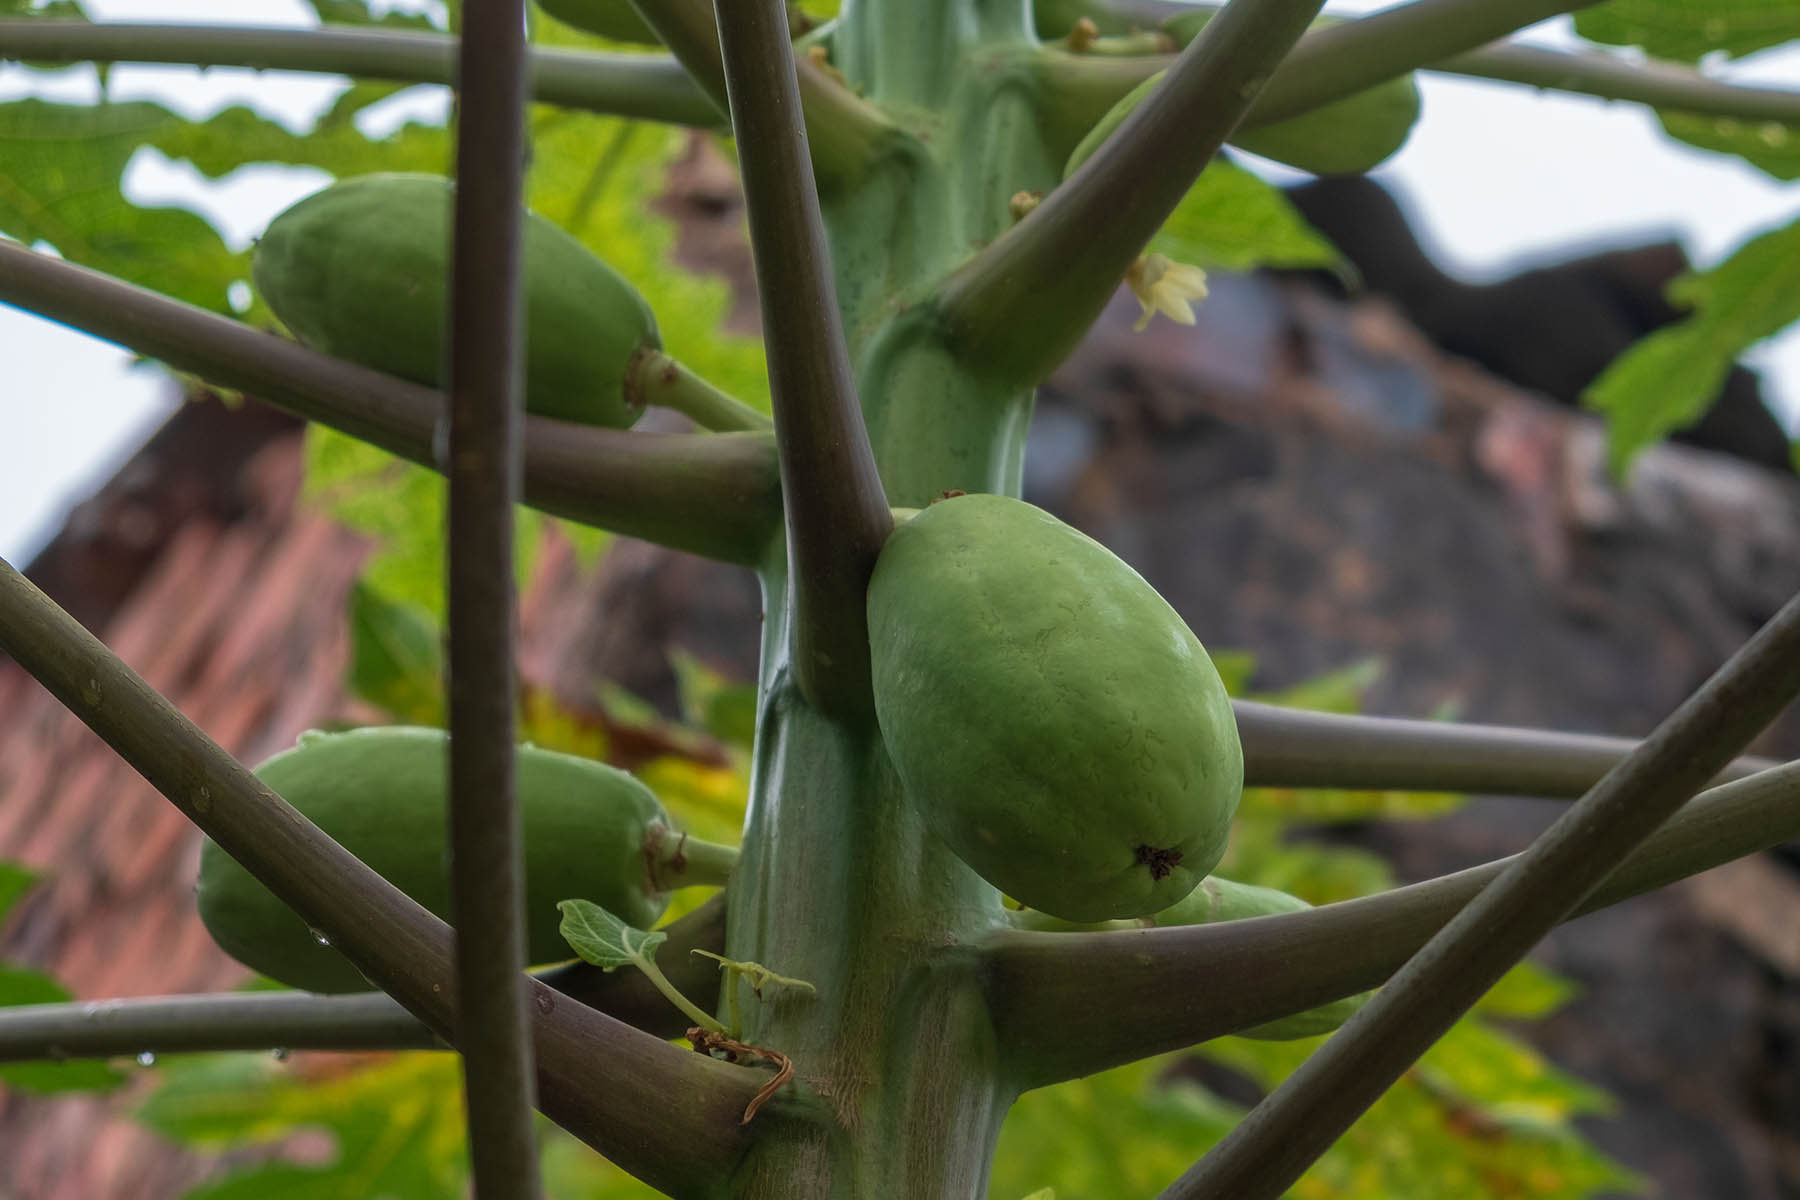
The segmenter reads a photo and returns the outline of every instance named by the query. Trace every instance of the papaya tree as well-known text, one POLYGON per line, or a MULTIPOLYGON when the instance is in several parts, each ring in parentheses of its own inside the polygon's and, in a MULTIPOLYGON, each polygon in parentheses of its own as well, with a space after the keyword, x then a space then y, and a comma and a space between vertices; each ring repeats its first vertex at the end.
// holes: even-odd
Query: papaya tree
MULTIPOLYGON (((1190 1167, 1157 1182, 1166 1197, 1278 1197, 1560 921, 1800 835, 1800 767, 1737 756, 1800 690, 1800 602, 1790 603, 1650 736, 1637 744, 1554 732, 1310 713, 1228 697, 1219 669, 1172 610, 1112 553, 1017 499, 1034 387, 1070 353, 1122 282, 1151 315, 1190 320, 1207 264, 1314 261, 1319 250, 1268 190, 1220 154, 1228 143, 1322 173, 1367 170, 1399 146, 1419 109, 1411 71, 1447 70, 1652 104, 1673 134, 1789 171, 1800 94, 1727 85, 1695 69, 1495 43, 1577 0, 1421 0, 1354 21, 1318 21, 1322 0, 1235 0, 1217 10, 1153 0, 849 0, 827 21, 772 0, 561 0, 541 22, 510 0, 451 6, 452 32, 341 0, 317 0, 321 16, 365 26, 312 30, 94 23, 63 0, 0 23, 0 54, 31 62, 175 62, 325 72, 359 80, 304 138, 240 109, 186 123, 153 104, 5 106, 14 186, 0 205, 0 297, 447 476, 447 737, 415 728, 313 737, 256 773, 230 757, 12 568, 0 563, 0 644, 210 837, 202 910, 225 948, 295 991, 0 1011, 0 1059, 21 1060, 260 1048, 455 1047, 463 1064, 474 1188, 481 1197, 541 1194, 535 1110, 652 1188, 695 1197, 983 1196, 1007 1113, 1044 1089, 1226 1036, 1328 1037, 1190 1167), (765 597, 746 813, 729 844, 684 840, 638 783, 518 745, 512 640, 516 499, 545 513, 752 569, 765 597), (1574 803, 1524 854, 1458 874, 1321 906, 1215 873, 1246 786, 1551 795, 1574 803), (762 364, 705 341, 676 343, 681 293, 627 235, 583 236, 639 124, 730 130, 743 185, 764 323, 762 364), (278 218, 254 255, 252 304, 230 303, 244 265, 179 210, 145 209, 129 227, 89 202, 145 144, 217 176, 250 161, 320 165, 345 178, 278 218), (372 139, 353 120, 402 84, 454 83, 455 141, 420 126, 372 139), (667 889, 724 881, 718 896, 654 931, 667 889), (687 413, 698 432, 633 431, 651 405, 687 413), (593 837, 610 878, 583 886, 567 859, 593 837), (551 954, 546 919, 586 963, 521 976, 551 954), (595 48, 570 26, 651 49, 595 48)), ((1795 226, 1754 240, 1716 271, 1682 284, 1695 316, 1626 359, 1600 388, 1629 451, 1704 399, 1710 369, 1800 314, 1795 226), (1649 402, 1626 382, 1674 356, 1686 369, 1649 402)), ((1663 0, 1613 0, 1581 18, 1588 34, 1691 60, 1800 37, 1800 22, 1663 0)))

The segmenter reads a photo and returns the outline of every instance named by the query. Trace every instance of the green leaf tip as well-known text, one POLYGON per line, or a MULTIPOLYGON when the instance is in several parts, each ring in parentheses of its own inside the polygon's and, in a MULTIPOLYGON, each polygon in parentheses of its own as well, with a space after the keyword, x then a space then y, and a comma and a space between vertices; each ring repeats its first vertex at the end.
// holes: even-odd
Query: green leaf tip
POLYGON ((584 961, 609 971, 625 965, 643 965, 652 961, 656 947, 668 939, 665 933, 641 930, 627 924, 609 911, 590 901, 579 899, 558 901, 558 909, 563 915, 560 928, 565 939, 584 961))

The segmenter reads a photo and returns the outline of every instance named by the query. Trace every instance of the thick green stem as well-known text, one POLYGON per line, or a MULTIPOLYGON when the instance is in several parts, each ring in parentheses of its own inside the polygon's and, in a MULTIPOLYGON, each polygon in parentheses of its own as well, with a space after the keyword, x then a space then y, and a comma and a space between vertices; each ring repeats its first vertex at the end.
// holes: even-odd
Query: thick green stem
MULTIPOLYGON (((311 421, 315 420, 425 466, 439 468, 433 442, 443 399, 440 392, 324 355, 247 325, 12 243, 0 240, 0 299, 200 376, 219 386, 240 390, 311 421)), ((526 418, 524 500, 543 511, 744 566, 758 560, 780 522, 779 476, 773 441, 766 434, 639 434, 526 418)))
MULTIPOLYGON (((455 77, 456 40, 446 35, 395 31, 274 29, 224 25, 0 20, 0 58, 37 62, 151 62, 314 72, 415 83, 451 84, 455 77)), ((602 113, 701 127, 722 125, 724 115, 671 57, 538 49, 527 55, 532 99, 602 113)))

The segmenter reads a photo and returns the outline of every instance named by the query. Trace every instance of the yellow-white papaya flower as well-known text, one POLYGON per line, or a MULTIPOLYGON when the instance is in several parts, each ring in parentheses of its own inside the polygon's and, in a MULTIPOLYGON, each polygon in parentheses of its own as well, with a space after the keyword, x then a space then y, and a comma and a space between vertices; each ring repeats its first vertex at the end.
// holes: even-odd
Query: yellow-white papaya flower
POLYGON ((1139 257, 1127 271, 1126 281, 1144 310, 1133 328, 1138 331, 1144 330, 1156 313, 1161 312, 1179 324, 1194 325, 1195 319, 1190 302, 1204 299, 1207 293, 1205 272, 1198 267, 1173 261, 1158 252, 1139 257))

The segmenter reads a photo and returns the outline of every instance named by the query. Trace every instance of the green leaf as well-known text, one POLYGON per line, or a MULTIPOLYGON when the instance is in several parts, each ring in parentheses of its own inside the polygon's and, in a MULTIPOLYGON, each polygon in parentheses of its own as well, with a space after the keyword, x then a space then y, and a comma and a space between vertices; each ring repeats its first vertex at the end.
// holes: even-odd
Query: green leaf
POLYGON ((732 679, 708 666, 687 652, 677 649, 670 652, 670 662, 676 677, 682 716, 688 724, 705 730, 726 743, 748 751, 754 741, 757 706, 756 687, 732 679))
POLYGON ((1238 271, 1259 267, 1331 267, 1339 261, 1336 250, 1301 217, 1279 189, 1232 163, 1219 158, 1206 168, 1150 244, 1150 249, 1174 260, 1238 271))
POLYGON ((412 606, 441 621, 445 612, 444 528, 447 521, 445 483, 436 473, 403 461, 379 449, 319 425, 309 425, 306 436, 306 482, 302 497, 342 524, 374 539, 377 546, 363 567, 361 581, 388 601, 412 606))
POLYGON ((1227 694, 1234 698, 1245 696, 1256 669, 1256 656, 1254 651, 1231 649, 1227 650, 1209 650, 1208 655, 1219 674, 1227 694))
POLYGON ((65 12, 52 12, 58 8, 74 10, 78 14, 85 17, 85 13, 81 13, 79 5, 70 0, 60 0, 56 3, 40 6, 36 0, 0 0, 0 16, 12 17, 25 16, 65 16, 65 12))
POLYGON ((38 874, 16 863, 0 861, 0 920, 4 918, 16 902, 37 883, 40 878, 38 874))
POLYGON ((1231 1129, 1241 1114, 1189 1080, 1164 1078, 1174 1060, 1165 1058, 1135 1063, 1080 1080, 1026 1093, 1011 1109, 1001 1131, 989 1184, 990 1196, 1021 1196, 1050 1184, 1064 1200, 1108 1200, 1115 1197, 1156 1195, 1231 1129))
POLYGON ((1579 989, 1575 984, 1526 959, 1513 968, 1476 1004, 1476 1011, 1492 1016, 1520 1019, 1541 1019, 1560 1009, 1578 993, 1579 989))
POLYGON ((202 122, 170 122, 146 134, 144 140, 173 159, 187 161, 208 178, 221 178, 246 165, 270 163, 316 167, 340 176, 386 171, 446 172, 449 164, 450 144, 444 127, 410 121, 388 137, 372 140, 358 129, 352 118, 367 107, 407 89, 384 84, 358 84, 348 89, 315 125, 311 132, 296 133, 242 105, 225 108, 202 122))
MULTIPOLYGON (((1288 1193, 1292 1200, 1391 1200, 1395 1197, 1528 1195, 1556 1200, 1585 1200, 1596 1195, 1640 1190, 1641 1182, 1595 1150, 1571 1123, 1574 1116, 1590 1111, 1598 1092, 1552 1066, 1521 1043, 1466 1017, 1366 1113, 1288 1193)), ((1198 1056, 1245 1075, 1263 1090, 1272 1089, 1312 1053, 1319 1040, 1274 1043, 1227 1037, 1207 1045, 1198 1056)))
POLYGON ((1576 13, 1575 28, 1581 36, 1597 42, 1640 47, 1654 57, 1691 62, 1717 50, 1735 58, 1800 37, 1800 6, 1789 0, 1614 0, 1576 13))
POLYGON ((215 229, 201 216, 180 207, 137 207, 126 200, 120 189, 123 171, 138 149, 187 123, 164 107, 147 101, 93 105, 63 105, 32 98, 0 104, 0 232, 29 245, 44 241, 70 261, 90 266, 216 312, 229 312, 228 286, 247 277, 245 258, 228 250, 215 229))
POLYGON ((565 111, 555 123, 539 122, 534 135, 532 164, 527 181, 529 201, 535 210, 564 226, 636 287, 656 315, 667 352, 717 387, 765 413, 769 411, 769 389, 761 339, 721 330, 730 305, 730 289, 722 279, 694 275, 672 263, 676 232, 673 222, 654 213, 652 204, 665 189, 668 167, 688 149, 689 134, 660 125, 565 111))
POLYGON ((1281 690, 1257 696, 1258 700, 1277 705, 1343 714, 1354 714, 1360 711, 1364 694, 1380 679, 1386 668, 1385 660, 1378 656, 1363 659, 1281 690))
POLYGON ((667 940, 665 933, 640 930, 628 925, 611 913, 590 901, 575 899, 558 902, 558 908, 563 913, 561 931, 565 939, 583 960, 608 970, 627 965, 640 965, 651 960, 658 945, 667 940))
POLYGON ((1658 116, 1667 135, 1704 149, 1738 156, 1777 179, 1792 180, 1800 177, 1800 124, 1771 121, 1745 121, 1727 117, 1703 116, 1660 110, 1658 116))
POLYGON ((166 1069, 162 1085, 139 1110, 137 1117, 167 1137, 209 1148, 275 1141, 303 1129, 321 1129, 333 1135, 337 1153, 332 1162, 257 1166, 189 1193, 188 1200, 334 1196, 428 1198, 460 1195, 467 1179, 457 1062, 453 1056, 414 1053, 393 1056, 368 1069, 311 1083, 264 1055, 230 1055, 178 1060, 166 1069))
POLYGON ((1671 301, 1695 310, 1687 319, 1652 333, 1617 358, 1583 396, 1583 403, 1608 415, 1609 456, 1613 469, 1621 475, 1642 448, 1697 419, 1712 401, 1736 358, 1747 348, 1800 318, 1800 221, 1753 238, 1712 271, 1680 276, 1667 289, 1671 301))
POLYGON ((443 681, 444 668, 440 629, 417 609, 388 599, 360 582, 353 587, 349 600, 351 659, 348 682, 351 692, 385 710, 401 723, 438 726, 445 724, 443 681))
MULTIPOLYGON (((85 1060, 65 1062, 25 1062, 0 1065, 0 1085, 38 1093, 50 1093, 79 1090, 106 1090, 120 1085, 126 1077, 99 1061, 85 1060)), ((0 1006, 66 1003, 72 998, 70 993, 47 975, 33 970, 0 966, 0 1006)))
POLYGON ((396 28, 429 31, 442 28, 425 14, 391 10, 377 15, 365 0, 306 0, 323 24, 378 25, 396 28))

